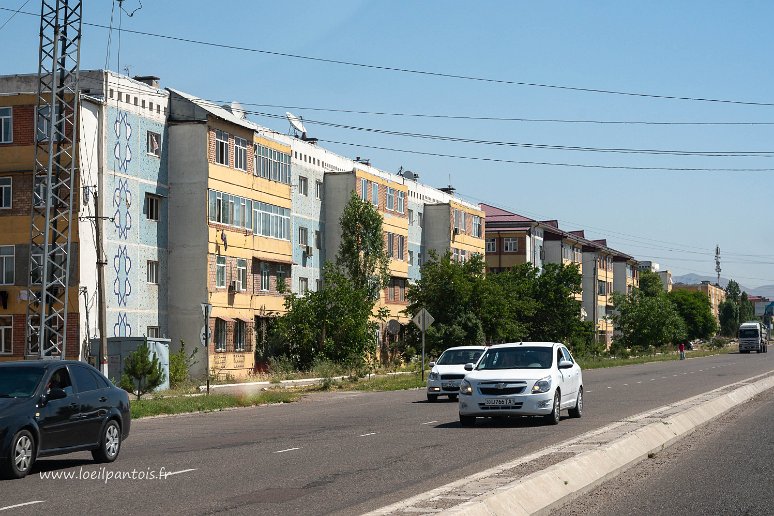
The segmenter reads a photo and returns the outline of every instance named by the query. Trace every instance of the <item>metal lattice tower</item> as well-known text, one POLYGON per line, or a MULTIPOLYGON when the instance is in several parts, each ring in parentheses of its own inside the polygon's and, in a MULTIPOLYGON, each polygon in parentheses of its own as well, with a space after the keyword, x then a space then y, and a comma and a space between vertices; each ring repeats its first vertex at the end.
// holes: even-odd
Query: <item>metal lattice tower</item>
POLYGON ((74 183, 76 168, 80 46, 82 22, 82 1, 42 0, 41 16, 35 142, 35 162, 31 216, 31 240, 28 283, 29 287, 26 331, 27 357, 64 358, 66 348, 68 301, 74 183))
POLYGON ((720 254, 720 250, 719 246, 716 246, 715 258, 716 266, 715 270, 717 273, 717 285, 720 286, 720 275, 722 270, 721 267, 720 254))

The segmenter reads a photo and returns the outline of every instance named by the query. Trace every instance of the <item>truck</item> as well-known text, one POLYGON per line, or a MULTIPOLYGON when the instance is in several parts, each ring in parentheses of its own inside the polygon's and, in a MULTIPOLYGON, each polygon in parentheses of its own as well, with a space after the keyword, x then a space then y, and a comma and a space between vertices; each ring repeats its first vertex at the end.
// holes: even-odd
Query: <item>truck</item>
POLYGON ((763 353, 767 352, 768 338, 768 328, 759 322, 746 322, 741 324, 738 331, 739 353, 748 353, 752 351, 759 353, 763 353))

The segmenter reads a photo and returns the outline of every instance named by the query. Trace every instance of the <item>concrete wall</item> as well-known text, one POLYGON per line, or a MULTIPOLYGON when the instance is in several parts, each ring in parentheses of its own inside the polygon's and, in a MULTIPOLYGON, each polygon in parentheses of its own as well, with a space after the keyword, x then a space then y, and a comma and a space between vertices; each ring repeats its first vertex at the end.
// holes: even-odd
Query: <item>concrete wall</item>
POLYGON ((423 243, 428 253, 428 258, 431 251, 435 251, 440 259, 449 249, 449 245, 451 233, 451 227, 450 204, 438 204, 436 205, 425 205, 424 214, 423 243))
MULTIPOLYGON (((206 152, 194 153, 190 149, 207 149, 207 129, 205 124, 182 124, 169 126, 169 175, 170 181, 169 216, 172 221, 184 221, 188 223, 176 225, 169 235, 169 333, 173 352, 179 344, 179 340, 184 339, 188 350, 200 345, 200 334, 205 322, 200 305, 208 300, 207 281, 208 276, 207 255, 208 224, 207 219, 208 164, 206 152)), ((205 371, 205 354, 199 353, 199 361, 191 370, 192 375, 202 376, 205 371)))
POLYGON ((341 228, 339 222, 344 209, 352 194, 355 189, 355 176, 353 172, 342 172, 340 173, 327 173, 325 176, 324 189, 323 218, 326 222, 325 245, 325 255, 330 260, 334 260, 340 246, 341 240, 341 228))

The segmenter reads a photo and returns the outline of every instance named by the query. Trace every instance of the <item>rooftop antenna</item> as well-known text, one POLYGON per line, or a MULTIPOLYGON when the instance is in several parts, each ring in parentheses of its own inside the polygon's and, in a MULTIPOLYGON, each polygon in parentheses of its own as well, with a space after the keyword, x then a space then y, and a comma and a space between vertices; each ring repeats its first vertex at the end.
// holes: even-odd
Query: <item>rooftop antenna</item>
POLYGON ((295 137, 313 144, 317 142, 317 138, 308 138, 306 129, 301 118, 289 112, 286 112, 286 116, 291 126, 291 128, 295 137))
POLYGON ((715 270, 717 273, 717 285, 720 286, 720 275, 722 268, 721 270, 720 257, 720 249, 719 244, 717 247, 716 245, 715 258, 716 266, 715 270))

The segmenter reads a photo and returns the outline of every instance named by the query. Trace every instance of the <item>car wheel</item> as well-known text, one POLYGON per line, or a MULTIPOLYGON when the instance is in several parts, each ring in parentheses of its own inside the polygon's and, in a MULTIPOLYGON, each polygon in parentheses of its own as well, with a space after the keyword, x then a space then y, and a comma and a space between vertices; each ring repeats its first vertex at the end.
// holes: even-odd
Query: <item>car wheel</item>
POLYGON ((121 443, 121 431, 118 424, 115 420, 111 420, 106 423, 100 442, 99 447, 91 452, 95 462, 106 463, 115 461, 120 451, 121 443))
POLYGON ((456 402, 458 399, 458 395, 454 394, 451 394, 448 396, 450 401, 456 402))
POLYGON ((21 430, 16 433, 11 441, 11 446, 9 452, 9 457, 2 465, 1 477, 12 479, 19 479, 25 477, 30 471, 35 458, 35 445, 34 438, 28 430, 21 430))
POLYGON ((427 401, 430 402, 436 402, 438 398, 438 395, 428 394, 427 395, 427 401))
POLYGON ((582 417, 583 413, 583 389, 584 388, 580 387, 577 398, 576 402, 576 406, 568 410, 570 417, 577 418, 582 417))
POLYGON ((560 402, 561 398, 560 391, 556 389, 553 404, 553 409, 551 413, 545 416, 547 424, 556 425, 560 422, 560 414, 561 408, 560 402))
POLYGON ((475 424, 475 416, 469 416, 460 414, 459 417, 460 422, 461 426, 466 427, 473 427, 475 424))

